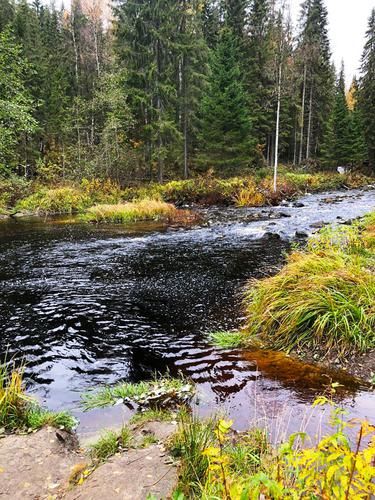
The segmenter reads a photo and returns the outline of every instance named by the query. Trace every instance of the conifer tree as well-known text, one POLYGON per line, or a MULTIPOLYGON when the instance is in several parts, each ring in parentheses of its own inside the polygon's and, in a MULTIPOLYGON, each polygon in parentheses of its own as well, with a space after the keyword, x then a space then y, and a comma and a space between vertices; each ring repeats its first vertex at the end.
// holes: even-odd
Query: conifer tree
POLYGON ((242 76, 238 62, 238 46, 235 37, 229 28, 223 28, 220 34, 219 40, 211 59, 211 70, 208 87, 202 106, 202 121, 200 139, 200 162, 207 167, 215 167, 219 172, 228 171, 229 168, 234 167, 239 170, 249 165, 251 160, 250 122, 247 104, 247 100, 243 84, 242 76))
POLYGON ((360 165, 366 159, 366 146, 364 134, 364 128, 362 112, 358 104, 358 95, 359 91, 357 79, 354 77, 349 93, 347 97, 349 112, 349 122, 348 155, 350 162, 355 165, 360 165), (348 100, 349 94, 350 96, 350 100, 348 100))
POLYGON ((363 119, 364 130, 369 160, 371 165, 375 168, 375 89, 375 9, 373 9, 370 16, 366 36, 366 41, 362 57, 362 63, 361 68, 362 76, 360 80, 359 103, 360 108, 363 119))

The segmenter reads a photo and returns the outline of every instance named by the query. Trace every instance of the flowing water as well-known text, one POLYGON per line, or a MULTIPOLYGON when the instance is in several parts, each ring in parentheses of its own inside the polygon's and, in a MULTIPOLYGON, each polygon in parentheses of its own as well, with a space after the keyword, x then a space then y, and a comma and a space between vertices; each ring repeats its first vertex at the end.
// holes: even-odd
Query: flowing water
POLYGON ((80 393, 86 389, 123 380, 142 380, 157 372, 183 373, 196 381, 198 389, 197 410, 203 415, 221 409, 231 416, 239 429, 247 428, 253 420, 265 417, 274 427, 274 432, 298 430, 303 423, 313 430, 319 425, 321 414, 309 415, 309 405, 330 379, 340 380, 345 388, 337 395, 353 416, 375 418, 375 395, 344 374, 329 373, 293 360, 279 353, 215 349, 205 340, 206 332, 239 327, 243 319, 240 296, 248 278, 261 277, 276 271, 295 237, 310 233, 323 223, 339 222, 362 215, 375 207, 374 189, 306 196, 300 200, 300 206, 250 209, 214 208, 202 210, 204 224, 186 229, 151 223, 135 224, 129 227, 84 225, 73 219, 31 220, 19 219, 0 223, 0 354, 27 360, 26 375, 28 386, 50 409, 70 409, 82 420, 78 431, 84 434, 122 419, 127 411, 125 406, 83 413, 79 406, 80 393))

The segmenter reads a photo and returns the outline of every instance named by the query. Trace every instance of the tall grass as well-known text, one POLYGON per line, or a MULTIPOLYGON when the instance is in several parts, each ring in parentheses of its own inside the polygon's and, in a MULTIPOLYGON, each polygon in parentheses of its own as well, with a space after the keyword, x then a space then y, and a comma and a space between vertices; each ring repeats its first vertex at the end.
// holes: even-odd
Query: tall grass
POLYGON ((55 413, 44 409, 32 398, 26 394, 23 379, 23 367, 17 369, 12 363, 8 364, 5 362, 0 364, 0 427, 4 427, 7 431, 35 429, 38 429, 46 425, 62 428, 69 430, 73 429, 76 424, 75 419, 66 412, 55 413))
POLYGON ((245 298, 247 313, 247 330, 250 336, 258 336, 267 347, 290 351, 296 348, 316 347, 328 355, 331 351, 341 357, 354 351, 365 351, 375 347, 375 290, 373 222, 373 216, 349 228, 343 227, 325 229, 309 242, 307 250, 294 252, 289 256, 287 264, 278 275, 258 281, 249 283, 245 298))
POLYGON ((172 219, 178 213, 177 209, 172 205, 161 201, 148 199, 138 201, 113 205, 96 205, 88 209, 86 213, 83 217, 84 220, 97 223, 125 223, 146 220, 172 219))

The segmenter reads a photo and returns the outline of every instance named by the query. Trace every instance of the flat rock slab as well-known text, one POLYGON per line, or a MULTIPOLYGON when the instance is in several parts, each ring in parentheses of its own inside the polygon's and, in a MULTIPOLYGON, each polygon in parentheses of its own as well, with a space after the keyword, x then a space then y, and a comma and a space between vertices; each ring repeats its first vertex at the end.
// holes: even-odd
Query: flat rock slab
POLYGON ((143 449, 133 449, 122 455, 114 456, 92 473, 82 485, 77 486, 63 497, 70 500, 145 500, 150 493, 158 499, 167 499, 171 497, 173 490, 177 483, 177 468, 172 464, 163 447, 158 445, 153 445, 143 449))
POLYGON ((78 454, 73 451, 75 444, 72 436, 67 433, 50 428, 44 428, 38 432, 26 435, 13 435, 0 439, 0 498, 16 500, 54 498, 65 487, 70 475, 72 468, 79 460, 78 454))

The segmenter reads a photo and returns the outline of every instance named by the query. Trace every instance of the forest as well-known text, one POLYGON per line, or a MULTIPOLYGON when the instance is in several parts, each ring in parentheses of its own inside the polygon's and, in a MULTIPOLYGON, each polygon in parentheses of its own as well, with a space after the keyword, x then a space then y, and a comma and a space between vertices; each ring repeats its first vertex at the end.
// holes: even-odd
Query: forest
POLYGON ((123 185, 130 181, 179 179, 209 172, 221 177, 249 174, 256 169, 281 162, 315 170, 346 166, 372 168, 375 162, 375 10, 370 14, 359 76, 346 88, 344 66, 336 69, 332 63, 325 0, 303 0, 298 27, 292 26, 287 7, 274 0, 115 0, 112 11, 100 0, 74 0, 70 9, 47 6, 39 0, 0 0, 0 173, 1 177, 20 176, 47 184, 91 178, 109 178, 123 185))

